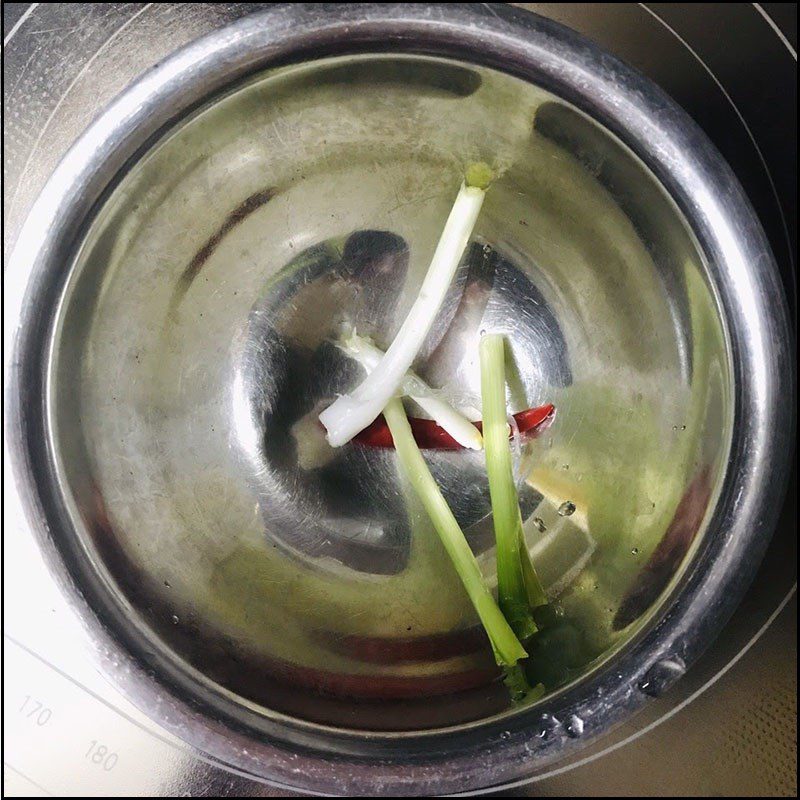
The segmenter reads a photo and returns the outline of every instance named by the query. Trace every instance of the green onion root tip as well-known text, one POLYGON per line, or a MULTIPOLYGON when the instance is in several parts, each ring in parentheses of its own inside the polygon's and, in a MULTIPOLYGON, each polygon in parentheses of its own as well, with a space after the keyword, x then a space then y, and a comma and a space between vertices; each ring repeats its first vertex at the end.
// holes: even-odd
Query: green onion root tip
POLYGON ((491 167, 485 162, 474 162, 467 167, 465 174, 465 182, 467 186, 481 189, 485 191, 495 178, 495 174, 491 167))

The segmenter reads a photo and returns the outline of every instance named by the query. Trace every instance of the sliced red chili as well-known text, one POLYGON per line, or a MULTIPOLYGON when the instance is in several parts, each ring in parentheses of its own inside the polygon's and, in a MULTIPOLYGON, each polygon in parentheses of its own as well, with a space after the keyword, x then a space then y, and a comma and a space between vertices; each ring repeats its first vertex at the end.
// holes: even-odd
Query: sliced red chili
MULTIPOLYGON (((408 418, 416 443, 423 449, 455 450, 464 448, 448 432, 432 420, 417 418, 408 418)), ((531 435, 537 432, 554 418, 555 408, 551 403, 542 406, 525 410, 513 415, 520 435, 531 435)), ((394 448, 394 443, 387 424, 381 414, 373 423, 358 434, 352 441, 365 446, 384 448, 394 448)), ((474 423, 477 429, 482 431, 482 423, 478 421, 474 423)))

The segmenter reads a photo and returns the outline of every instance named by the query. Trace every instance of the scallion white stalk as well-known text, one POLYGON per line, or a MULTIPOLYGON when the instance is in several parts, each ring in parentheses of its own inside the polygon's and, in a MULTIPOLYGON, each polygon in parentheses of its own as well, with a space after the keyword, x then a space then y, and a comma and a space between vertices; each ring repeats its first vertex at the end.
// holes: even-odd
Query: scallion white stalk
MULTIPOLYGON (((400 392, 415 401, 432 419, 452 436, 462 447, 478 450, 483 446, 481 433, 469 419, 444 400, 436 396, 435 391, 413 372, 407 371, 400 386, 400 392)), ((369 373, 378 368, 384 355, 382 351, 369 340, 354 332, 339 341, 337 345, 342 351, 355 360, 369 373)))
POLYGON ((462 185, 444 228, 418 295, 394 340, 375 368, 352 393, 342 395, 319 416, 326 429, 329 443, 333 446, 342 446, 375 420, 398 390, 429 332, 442 303, 474 229, 485 195, 485 177, 482 171, 480 185, 469 185, 469 180, 462 185))

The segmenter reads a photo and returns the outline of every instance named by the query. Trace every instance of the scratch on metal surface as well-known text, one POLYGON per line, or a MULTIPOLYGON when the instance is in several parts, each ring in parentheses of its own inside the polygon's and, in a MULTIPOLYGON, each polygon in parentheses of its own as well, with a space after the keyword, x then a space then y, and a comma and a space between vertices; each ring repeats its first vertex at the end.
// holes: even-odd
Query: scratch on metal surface
POLYGON ((491 4, 487 3, 483 3, 481 4, 491 15, 500 20, 502 19, 497 13, 491 6, 491 4))
POLYGON ((400 209, 416 203, 424 203, 440 197, 444 197, 443 193, 439 192, 428 196, 420 198, 415 198, 402 202, 394 206, 387 211, 387 214, 391 214, 400 209))
POLYGON ((3 40, 3 47, 6 47, 12 38, 40 4, 41 3, 32 3, 30 6, 17 21, 3 40))
POLYGON ((9 97, 14 93, 21 82, 27 75, 28 68, 34 57, 38 55, 39 50, 35 48, 22 68, 18 77, 9 92, 9 97))
POLYGON ((31 36, 53 33, 66 33, 81 30, 81 26, 72 26, 66 27, 59 27, 47 29, 33 30, 26 30, 24 35, 31 36))
POLYGON ((15 208, 20 188, 24 185, 26 176, 34 156, 49 126, 66 98, 78 82, 88 71, 103 51, 120 35, 142 14, 154 4, 147 3, 117 29, 98 49, 86 63, 71 82, 54 107, 41 129, 29 153, 22 170, 13 195, 8 206, 8 216, 10 216, 15 208))

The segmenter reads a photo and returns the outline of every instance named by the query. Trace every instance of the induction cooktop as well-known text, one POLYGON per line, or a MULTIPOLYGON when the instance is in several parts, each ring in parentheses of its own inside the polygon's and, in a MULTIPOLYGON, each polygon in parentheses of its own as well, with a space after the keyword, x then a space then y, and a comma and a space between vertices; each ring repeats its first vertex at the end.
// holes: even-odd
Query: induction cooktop
MULTIPOLYGON (((674 687, 627 724, 510 795, 796 795, 796 472, 765 562, 739 610, 704 657, 674 687)), ((84 641, 81 626, 50 577, 36 547, 12 512, 4 518, 4 793, 8 796, 290 796, 289 792, 268 785, 188 746, 143 715, 102 678, 84 641)), ((647 74, 693 116, 732 165, 757 210, 780 267, 793 317, 796 321, 796 4, 563 3, 519 5, 572 27, 647 74)), ((3 5, 4 135, 4 254, 10 252, 29 207, 62 155, 95 114, 137 75, 185 43, 264 6, 250 3, 187 3, 43 4, 7 3, 3 5)))

